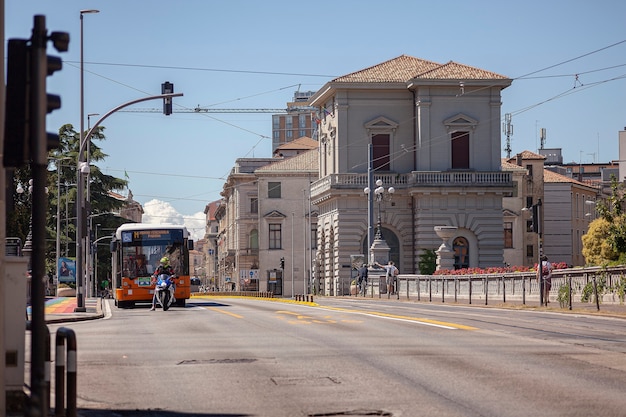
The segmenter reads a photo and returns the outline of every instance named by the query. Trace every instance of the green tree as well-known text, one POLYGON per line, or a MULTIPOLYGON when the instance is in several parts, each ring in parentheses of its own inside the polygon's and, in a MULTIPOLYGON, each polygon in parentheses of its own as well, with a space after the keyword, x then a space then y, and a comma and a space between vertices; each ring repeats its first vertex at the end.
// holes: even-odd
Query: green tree
POLYGON ((431 275, 435 272, 436 268, 436 260, 437 256, 435 250, 429 249, 424 249, 419 257, 418 267, 421 274, 427 275, 431 275))
MULTIPOLYGON (((55 270, 56 248, 57 233, 61 242, 60 256, 75 257, 76 241, 75 243, 77 160, 80 137, 71 124, 66 124, 59 129, 60 147, 49 153, 50 164, 48 170, 48 193, 47 240, 46 261, 48 273, 53 274, 55 270), (61 223, 57 230, 57 207, 59 207, 61 223)), ((91 206, 87 208, 87 216, 95 224, 99 225, 98 229, 103 232, 112 232, 117 226, 128 221, 111 214, 119 211, 125 202, 112 196, 110 192, 123 190, 127 185, 127 181, 102 173, 96 163, 104 160, 107 156, 95 142, 105 140, 104 127, 99 127, 91 137, 90 156, 91 165, 89 177, 90 197, 91 206)), ((7 237, 18 237, 25 243, 29 228, 31 208, 31 201, 28 194, 28 182, 31 176, 29 167, 24 167, 9 173, 9 182, 12 186, 12 192, 7 194, 7 237), (24 194, 16 192, 18 184, 25 190, 24 194)), ((101 255, 103 272, 110 268, 108 250, 103 250, 101 255)))
POLYGON ((582 253, 585 258, 587 264, 594 265, 602 265, 618 259, 620 253, 616 252, 610 242, 610 237, 612 229, 612 224, 606 219, 601 217, 590 223, 588 232, 582 238, 583 246, 582 253))

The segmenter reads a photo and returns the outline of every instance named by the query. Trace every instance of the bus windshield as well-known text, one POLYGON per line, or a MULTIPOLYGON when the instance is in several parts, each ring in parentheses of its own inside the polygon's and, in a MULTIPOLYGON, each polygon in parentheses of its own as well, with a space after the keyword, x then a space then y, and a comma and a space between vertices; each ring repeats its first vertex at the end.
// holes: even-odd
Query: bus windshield
POLYGON ((158 266, 161 258, 167 257, 176 274, 181 275, 188 275, 188 266, 185 260, 185 249, 183 237, 183 231, 179 229, 151 229, 149 230, 142 230, 122 231, 121 235, 122 253, 122 275, 129 278, 137 278, 148 277, 152 275, 158 266))

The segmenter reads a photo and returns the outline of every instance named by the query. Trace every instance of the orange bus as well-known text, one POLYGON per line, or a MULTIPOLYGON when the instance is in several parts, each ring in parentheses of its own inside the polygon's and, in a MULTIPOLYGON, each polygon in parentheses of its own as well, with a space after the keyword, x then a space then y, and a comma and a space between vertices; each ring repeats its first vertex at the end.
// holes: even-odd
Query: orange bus
POLYGON ((112 285, 115 304, 118 308, 132 308, 137 303, 151 303, 155 286, 151 278, 162 257, 167 256, 177 276, 175 295, 177 306, 183 307, 190 296, 189 252, 193 248, 193 241, 189 239, 189 234, 185 226, 135 223, 129 223, 120 226, 116 231, 111 243, 112 261, 112 285))

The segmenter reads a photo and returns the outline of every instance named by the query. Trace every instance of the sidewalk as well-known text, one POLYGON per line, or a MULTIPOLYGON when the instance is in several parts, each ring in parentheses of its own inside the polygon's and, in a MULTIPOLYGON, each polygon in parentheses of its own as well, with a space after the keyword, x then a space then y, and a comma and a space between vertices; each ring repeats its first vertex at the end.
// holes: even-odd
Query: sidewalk
MULTIPOLYGON (((442 302, 440 293, 432 297, 432 301, 429 301, 428 295, 422 295, 419 301, 417 296, 411 296, 408 300, 405 294, 397 295, 392 295, 389 299, 385 293, 380 298, 377 293, 373 298, 369 295, 365 297, 358 296, 358 300, 380 300, 417 303, 422 304, 444 304, 470 307, 497 308, 517 310, 531 310, 551 312, 567 314, 575 314, 596 315, 620 318, 626 319, 626 304, 614 303, 600 303, 600 310, 598 311, 595 303, 590 302, 588 303, 574 302, 571 310, 567 307, 561 309, 558 302, 551 300, 547 308, 540 306, 538 301, 533 299, 528 300, 524 305, 520 299, 508 297, 506 302, 492 298, 485 304, 484 298, 477 297, 472 299, 471 305, 468 299, 461 297, 455 302, 453 297, 447 297, 442 302)), ((352 296, 341 296, 344 298, 356 298, 353 294, 352 296)))
MULTIPOLYGON (((45 304, 45 321, 47 324, 80 321, 98 319, 104 317, 102 309, 102 298, 85 298, 85 312, 74 312, 77 305, 77 297, 46 297, 45 304)), ((29 321, 31 318, 31 306, 27 306, 27 314, 29 321)))

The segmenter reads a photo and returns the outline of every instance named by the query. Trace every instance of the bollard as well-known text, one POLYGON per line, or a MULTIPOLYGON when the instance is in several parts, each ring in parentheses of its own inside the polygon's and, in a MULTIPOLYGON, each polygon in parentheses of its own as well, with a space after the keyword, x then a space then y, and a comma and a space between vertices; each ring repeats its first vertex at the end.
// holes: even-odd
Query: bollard
POLYGON ((472 302, 472 279, 470 278, 468 278, 469 288, 469 303, 471 306, 472 302))
POLYGON ((77 363, 76 347, 77 347, 75 334, 72 329, 62 327, 57 330, 56 339, 56 347, 55 386, 55 416, 77 417, 77 406, 76 402, 77 398, 77 363), (64 357, 64 348, 65 340, 67 340, 67 355, 64 357), (64 395, 66 386, 65 375, 67 373, 67 395, 64 395), (67 408, 65 411, 64 401, 67 408))
POLYGON ((47 326, 45 326, 45 362, 45 369, 44 367, 45 376, 44 378, 46 390, 46 406, 48 409, 50 405, 51 389, 51 341, 50 332, 47 326))

